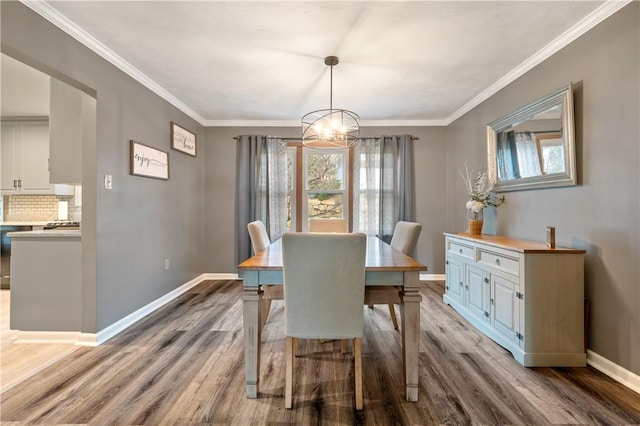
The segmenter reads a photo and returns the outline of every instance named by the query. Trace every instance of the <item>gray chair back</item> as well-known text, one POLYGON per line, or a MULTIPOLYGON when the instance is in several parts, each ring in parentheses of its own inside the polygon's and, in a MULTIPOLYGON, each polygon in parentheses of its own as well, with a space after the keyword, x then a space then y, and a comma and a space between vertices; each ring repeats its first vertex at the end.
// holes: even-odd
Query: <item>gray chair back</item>
POLYGON ((265 225, 262 221, 258 220, 256 221, 250 222, 247 226, 251 241, 254 254, 255 254, 267 248, 270 244, 270 239, 266 229, 265 225))
POLYGON ((391 247, 409 256, 413 256, 415 251, 422 227, 422 225, 418 223, 402 221, 399 221, 396 225, 390 244, 391 247))
POLYGON ((319 339, 343 339, 363 337, 363 311, 365 280, 366 236, 361 234, 288 233, 282 236, 284 297, 285 303, 285 334, 289 337, 319 339))

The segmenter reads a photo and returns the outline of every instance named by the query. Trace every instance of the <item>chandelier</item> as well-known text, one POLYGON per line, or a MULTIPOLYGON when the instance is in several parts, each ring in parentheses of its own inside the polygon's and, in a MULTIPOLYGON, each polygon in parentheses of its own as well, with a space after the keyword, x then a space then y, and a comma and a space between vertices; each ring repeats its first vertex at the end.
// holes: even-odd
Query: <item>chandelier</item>
POLYGON ((359 134, 359 117, 356 113, 346 110, 333 108, 332 93, 333 67, 339 63, 339 58, 335 56, 329 56, 325 58, 324 63, 330 67, 330 102, 329 109, 317 110, 306 114, 301 118, 303 130, 302 142, 305 146, 318 149, 338 149, 351 147, 357 143, 359 134))

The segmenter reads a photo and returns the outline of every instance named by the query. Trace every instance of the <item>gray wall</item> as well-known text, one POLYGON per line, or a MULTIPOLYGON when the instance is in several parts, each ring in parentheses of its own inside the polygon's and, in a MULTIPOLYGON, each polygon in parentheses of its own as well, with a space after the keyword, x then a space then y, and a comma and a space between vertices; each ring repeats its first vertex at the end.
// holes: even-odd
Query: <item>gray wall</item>
POLYGON ((563 188, 521 191, 506 193, 507 203, 497 209, 497 217, 493 224, 498 234, 544 242, 546 225, 555 226, 557 243, 564 246, 586 249, 585 282, 586 295, 591 303, 589 346, 591 350, 636 374, 640 374, 640 247, 640 218, 638 197, 640 193, 640 133, 639 129, 640 107, 640 54, 639 3, 634 2, 447 127, 447 229, 457 231, 465 228, 465 191, 456 171, 464 167, 465 158, 476 167, 486 167, 485 124, 570 82, 574 82, 577 155, 579 186, 563 188))
MULTIPOLYGON (((236 142, 232 137, 244 134, 255 134, 285 137, 301 137, 301 128, 296 127, 260 128, 219 127, 206 129, 206 141, 205 202, 206 222, 205 226, 206 244, 206 272, 235 272, 233 243, 235 239, 234 228, 230 224, 235 224, 235 170, 236 142)), ((417 249, 417 259, 426 265, 431 273, 444 273, 444 258, 442 233, 445 228, 445 165, 443 160, 445 153, 445 129, 441 127, 370 127, 361 129, 361 137, 374 136, 410 134, 419 138, 415 143, 416 173, 416 193, 417 221, 424 225, 417 249)))
POLYGON ((203 127, 30 10, 18 2, 1 2, 1 39, 3 52, 57 78, 94 95, 97 99, 97 135, 95 143, 85 143, 83 147, 83 200, 82 245, 83 255, 82 332, 93 333, 99 331, 201 274, 204 269, 204 238, 202 232, 204 222, 203 183, 205 132, 203 127), (129 174, 129 143, 131 139, 168 152, 170 159, 170 179, 166 181, 133 176, 129 174), (196 133, 200 144, 197 158, 169 149, 170 121, 174 121, 196 133), (113 175, 113 191, 103 190, 104 173, 113 175), (169 271, 164 271, 164 261, 168 258, 171 264, 169 271))
MULTIPOLYGON (((233 136, 247 133, 299 137, 298 128, 203 128, 18 2, 1 2, 2 51, 97 97, 97 143, 83 146, 83 332, 96 332, 204 272, 234 272, 235 143, 233 136), (171 180, 161 181, 128 175, 130 138, 170 152, 171 180), (197 159, 169 149, 169 124, 173 120, 198 134, 198 155, 197 159), (114 191, 104 191, 101 184, 105 173, 114 175, 114 191), (163 271, 164 258, 171 258, 171 270, 163 271)), ((363 130, 363 136, 410 133, 421 139, 415 143, 418 219, 424 226, 416 256, 434 273, 444 273, 444 248, 442 233, 465 230, 465 192, 458 173, 467 158, 471 166, 486 167, 485 124, 571 81, 577 83, 575 91, 579 186, 507 193, 507 202, 487 224, 499 234, 543 241, 545 225, 556 226, 559 245, 586 248, 586 293, 592 304, 590 349, 629 370, 640 375, 640 250, 639 101, 639 2, 633 3, 446 128, 371 128, 363 130)))

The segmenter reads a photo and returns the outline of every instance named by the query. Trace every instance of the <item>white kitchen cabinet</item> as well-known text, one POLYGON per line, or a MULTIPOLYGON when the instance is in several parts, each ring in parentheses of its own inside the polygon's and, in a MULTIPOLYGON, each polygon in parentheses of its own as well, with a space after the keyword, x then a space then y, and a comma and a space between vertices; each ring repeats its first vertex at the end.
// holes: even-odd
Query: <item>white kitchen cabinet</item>
POLYGON ((73 194, 72 187, 51 185, 49 179, 49 130, 48 121, 44 120, 22 121, 3 121, 1 123, 0 160, 2 169, 0 187, 3 195, 73 194))
POLYGON ((511 352, 516 360, 524 366, 586 366, 584 340, 584 250, 557 248, 552 249, 541 243, 487 235, 445 234, 446 254, 446 278, 444 302, 450 305, 478 329, 511 352))
POLYGON ((2 190, 10 193, 21 194, 39 193, 49 191, 50 189, 48 166, 49 157, 48 152, 49 142, 48 121, 28 121, 10 122, 2 121, 2 190))

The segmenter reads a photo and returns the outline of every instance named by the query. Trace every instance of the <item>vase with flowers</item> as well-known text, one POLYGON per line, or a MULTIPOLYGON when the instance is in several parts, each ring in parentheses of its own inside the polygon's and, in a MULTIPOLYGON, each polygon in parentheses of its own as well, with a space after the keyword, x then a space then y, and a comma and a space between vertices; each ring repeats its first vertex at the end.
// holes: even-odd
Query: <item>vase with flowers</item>
POLYGON ((474 172, 469 171, 466 161, 464 173, 459 172, 465 184, 468 194, 469 199, 466 204, 468 225, 467 232, 473 234, 481 234, 484 221, 484 209, 489 206, 497 207, 505 202, 505 196, 498 197, 488 189, 488 179, 486 171, 478 171, 474 177, 474 172))

